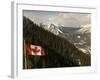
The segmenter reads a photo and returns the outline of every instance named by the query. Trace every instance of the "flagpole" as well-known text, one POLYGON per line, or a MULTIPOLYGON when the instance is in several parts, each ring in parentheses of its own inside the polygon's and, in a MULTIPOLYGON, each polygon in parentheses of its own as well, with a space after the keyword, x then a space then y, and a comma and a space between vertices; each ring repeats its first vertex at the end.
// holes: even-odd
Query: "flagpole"
POLYGON ((26 50, 25 43, 25 39, 24 41, 24 55, 25 61, 24 66, 25 64, 25 69, 27 69, 27 65, 26 56, 26 50))

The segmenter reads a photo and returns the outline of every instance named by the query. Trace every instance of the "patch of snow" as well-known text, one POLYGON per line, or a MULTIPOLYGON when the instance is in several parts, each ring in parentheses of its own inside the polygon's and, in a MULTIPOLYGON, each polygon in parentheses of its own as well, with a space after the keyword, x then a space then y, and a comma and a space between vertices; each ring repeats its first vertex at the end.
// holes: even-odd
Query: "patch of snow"
POLYGON ((80 38, 82 36, 77 36, 77 38, 80 38))
POLYGON ((78 31, 78 32, 83 33, 90 33, 90 31, 91 25, 89 24, 85 25, 81 25, 80 27, 81 27, 78 31))
POLYGON ((42 28, 44 28, 44 29, 49 31, 55 34, 55 35, 59 35, 59 33, 63 33, 60 29, 61 26, 57 24, 53 24, 43 25, 42 23, 42 28))

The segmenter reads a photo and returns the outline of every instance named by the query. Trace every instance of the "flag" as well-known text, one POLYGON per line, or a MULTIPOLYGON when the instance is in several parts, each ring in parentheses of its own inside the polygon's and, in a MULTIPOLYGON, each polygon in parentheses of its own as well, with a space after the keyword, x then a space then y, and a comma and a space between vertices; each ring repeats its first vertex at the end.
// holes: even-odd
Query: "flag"
POLYGON ((32 56, 30 55, 39 56, 45 56, 46 54, 46 53, 45 49, 40 46, 36 45, 28 44, 30 43, 25 43, 26 50, 26 54, 32 56))

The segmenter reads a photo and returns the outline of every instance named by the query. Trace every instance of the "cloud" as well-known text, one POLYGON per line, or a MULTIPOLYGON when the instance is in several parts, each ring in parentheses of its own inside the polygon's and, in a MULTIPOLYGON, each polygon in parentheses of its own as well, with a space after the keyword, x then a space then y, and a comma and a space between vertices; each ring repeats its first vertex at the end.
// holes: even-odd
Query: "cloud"
POLYGON ((91 14, 88 14, 84 13, 86 14, 82 13, 67 13, 59 12, 55 14, 54 12, 54 15, 52 11, 52 15, 50 12, 43 12, 43 10, 40 16, 39 13, 37 15, 36 12, 34 13, 26 11, 25 13, 24 11, 24 16, 28 17, 30 19, 36 23, 38 24, 42 23, 47 24, 52 24, 50 23, 64 25, 66 27, 78 27, 82 25, 91 24, 91 14), (48 13, 48 15, 45 14, 48 13))
POLYGON ((59 13, 58 15, 50 17, 49 20, 51 23, 56 23, 61 24, 67 27, 79 27, 81 25, 90 24, 91 22, 90 23, 91 18, 90 20, 90 14, 86 14, 72 13, 59 13))

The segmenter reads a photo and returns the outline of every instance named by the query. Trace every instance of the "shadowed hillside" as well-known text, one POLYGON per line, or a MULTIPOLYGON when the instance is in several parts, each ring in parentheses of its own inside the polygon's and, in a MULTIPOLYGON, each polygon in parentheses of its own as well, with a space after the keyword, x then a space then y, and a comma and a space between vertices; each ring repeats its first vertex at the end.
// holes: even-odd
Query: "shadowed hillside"
MULTIPOLYGON (((27 18, 25 17, 23 17, 23 39, 28 41, 30 43, 34 45, 39 45, 43 47, 46 51, 47 52, 47 56, 44 58, 45 62, 45 66, 43 66, 42 61, 41 63, 42 59, 40 56, 38 63, 37 63, 35 67, 33 61, 32 63, 34 56, 27 56, 28 69, 29 68, 41 68, 46 67, 44 68, 59 67, 68 67, 83 66, 90 66, 91 62, 90 55, 86 54, 85 54, 79 50, 71 43, 64 38, 58 36, 53 34, 53 33, 50 32, 45 30, 38 25, 33 22, 27 18)), ((24 64, 25 67, 25 62, 23 62, 24 64)))

